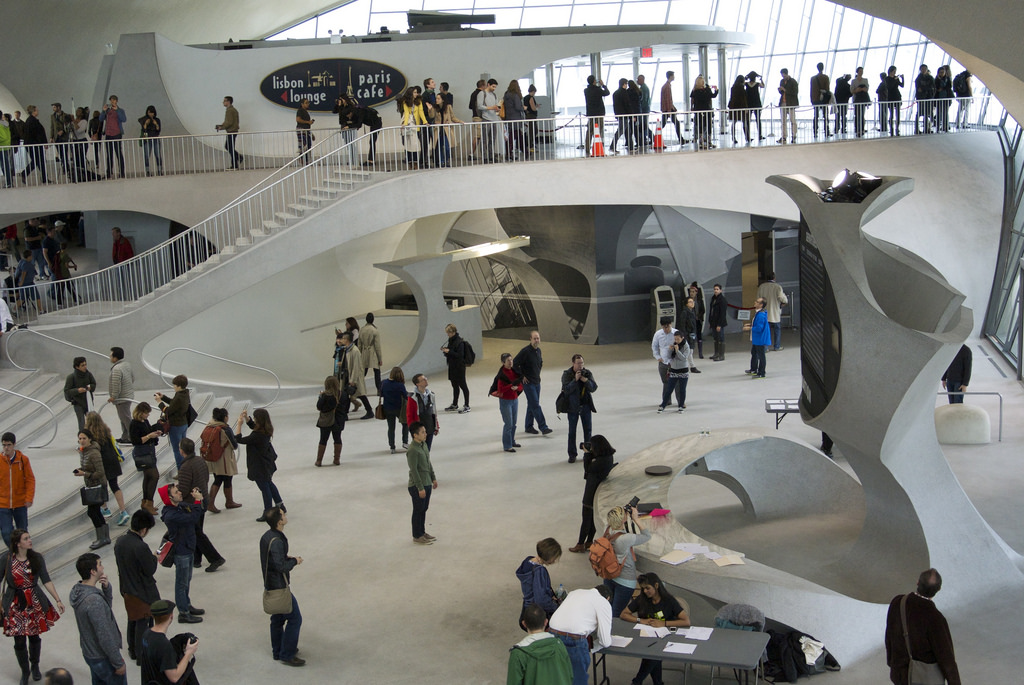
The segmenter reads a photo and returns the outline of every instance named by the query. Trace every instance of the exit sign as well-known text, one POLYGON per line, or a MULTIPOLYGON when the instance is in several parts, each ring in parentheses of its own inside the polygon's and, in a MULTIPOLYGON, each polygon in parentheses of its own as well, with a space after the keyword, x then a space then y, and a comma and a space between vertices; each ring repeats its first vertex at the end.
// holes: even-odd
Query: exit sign
POLYGON ((642 47, 641 50, 641 58, 653 58, 653 49, 650 47, 642 47))

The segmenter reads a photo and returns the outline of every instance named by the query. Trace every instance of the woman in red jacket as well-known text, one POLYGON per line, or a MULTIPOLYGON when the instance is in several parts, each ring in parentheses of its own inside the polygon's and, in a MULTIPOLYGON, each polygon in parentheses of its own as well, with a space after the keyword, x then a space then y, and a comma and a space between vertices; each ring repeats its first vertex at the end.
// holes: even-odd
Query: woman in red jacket
POLYGON ((499 399, 499 405, 504 425, 502 435, 503 448, 505 452, 514 453, 516 448, 522 446, 515 441, 515 435, 518 412, 518 397, 523 391, 523 377, 513 369, 513 357, 509 352, 501 355, 502 366, 495 377, 493 395, 499 399))

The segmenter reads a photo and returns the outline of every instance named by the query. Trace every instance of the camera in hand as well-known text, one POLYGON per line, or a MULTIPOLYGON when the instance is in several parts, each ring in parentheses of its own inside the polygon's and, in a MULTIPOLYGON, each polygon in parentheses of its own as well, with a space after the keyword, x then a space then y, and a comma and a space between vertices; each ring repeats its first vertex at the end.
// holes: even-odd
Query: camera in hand
POLYGON ((639 502, 639 497, 635 496, 623 507, 627 515, 631 515, 631 512, 638 506, 639 502))
POLYGON ((583 442, 579 443, 579 449, 580 449, 586 452, 592 452, 592 443, 588 442, 583 442))

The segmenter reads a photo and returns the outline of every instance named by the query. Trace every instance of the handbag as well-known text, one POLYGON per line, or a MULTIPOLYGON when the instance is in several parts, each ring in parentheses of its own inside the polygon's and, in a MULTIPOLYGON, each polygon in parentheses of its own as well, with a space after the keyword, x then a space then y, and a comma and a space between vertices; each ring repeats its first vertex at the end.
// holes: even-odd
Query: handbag
POLYGON ((909 660, 908 671, 908 685, 945 685, 946 680, 938 664, 918 661, 913 659, 911 654, 907 619, 906 614, 906 604, 908 595, 904 595, 900 604, 901 619, 905 643, 909 660))
MULTIPOLYGON (((265 613, 270 615, 291 613, 293 604, 290 586, 286 584, 285 588, 269 590, 265 589, 263 595, 263 608, 265 613)), ((269 548, 277 538, 273 538, 268 546, 267 559, 265 566, 264 579, 269 571, 269 559, 270 553, 269 548)))
POLYGON ((374 415, 376 419, 381 420, 385 420, 386 418, 385 412, 382 403, 382 395, 379 399, 374 415))
POLYGON ((174 567, 174 541, 169 539, 165 537, 162 542, 157 555, 159 564, 166 568, 174 567))
POLYGON ((198 414, 194 407, 190 403, 186 413, 186 422, 187 426, 191 426, 194 423, 198 416, 198 414))
POLYGON ((336 417, 337 401, 335 401, 335 406, 321 412, 320 410, 316 425, 320 428, 329 428, 335 425, 336 417))
POLYGON ((142 444, 134 447, 132 456, 137 470, 142 471, 148 468, 155 468, 157 463, 156 452, 155 446, 148 444, 142 444))
POLYGON ((83 506, 98 505, 102 504, 108 500, 106 483, 102 482, 94 486, 84 486, 80 489, 81 501, 83 506))

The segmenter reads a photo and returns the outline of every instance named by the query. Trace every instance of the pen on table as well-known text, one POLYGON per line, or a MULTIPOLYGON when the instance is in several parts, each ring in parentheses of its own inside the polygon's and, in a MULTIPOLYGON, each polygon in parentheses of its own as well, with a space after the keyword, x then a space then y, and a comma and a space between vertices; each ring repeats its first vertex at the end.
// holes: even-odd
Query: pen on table
POLYGON ((647 647, 651 647, 658 643, 658 640, 655 640, 648 644, 647 647))

